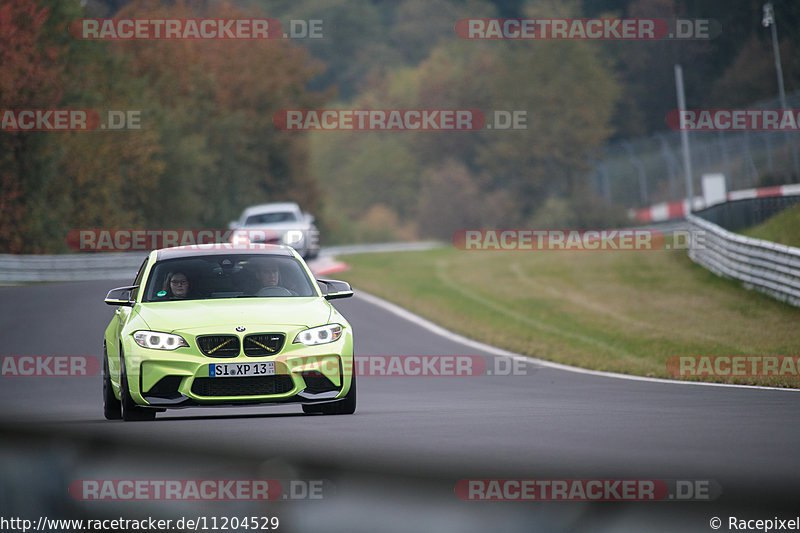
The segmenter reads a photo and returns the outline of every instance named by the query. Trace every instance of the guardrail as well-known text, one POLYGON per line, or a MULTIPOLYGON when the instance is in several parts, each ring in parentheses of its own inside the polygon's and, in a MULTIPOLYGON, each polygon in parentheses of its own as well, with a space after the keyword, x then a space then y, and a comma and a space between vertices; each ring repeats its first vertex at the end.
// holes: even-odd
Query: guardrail
POLYGON ((423 251, 443 246, 442 242, 434 241, 420 241, 418 242, 397 242, 331 246, 320 249, 320 256, 331 256, 350 255, 366 253, 400 252, 423 251))
POLYGON ((133 279, 147 254, 146 252, 125 252, 123 253, 101 253, 57 255, 26 255, 0 254, 0 285, 9 285, 33 282, 102 280, 109 279, 133 279))
MULTIPOLYGON (((133 279, 148 252, 124 252, 118 253, 106 252, 104 253, 88 253, 57 255, 26 255, 0 254, 0 286, 35 282, 84 281, 113 279, 133 279)), ((442 245, 436 242, 413 242, 411 243, 386 243, 340 246, 323 248, 320 252, 320 259, 330 258, 337 255, 399 251, 416 251, 429 249, 442 245)), ((331 265, 326 263, 320 267, 318 274, 337 271, 331 269, 331 265)), ((309 261, 309 266, 316 272, 314 261, 309 261)))
POLYGON ((724 203, 716 204, 696 212, 694 214, 707 221, 715 224, 729 231, 736 232, 746 228, 758 225, 788 208, 800 203, 800 188, 794 195, 786 196, 758 197, 730 200, 724 203))
POLYGON ((800 248, 793 247, 753 238, 731 232, 695 214, 686 216, 691 230, 705 231, 704 246, 691 246, 689 252, 690 259, 718 275, 739 280, 748 288, 759 290, 794 306, 800 306, 800 248))

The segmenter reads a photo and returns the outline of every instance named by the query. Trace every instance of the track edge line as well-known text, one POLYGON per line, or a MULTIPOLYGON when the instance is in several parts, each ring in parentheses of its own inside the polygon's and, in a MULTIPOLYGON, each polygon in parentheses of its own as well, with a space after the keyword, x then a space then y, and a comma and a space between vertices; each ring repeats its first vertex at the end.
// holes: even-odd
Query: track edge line
POLYGON ((549 361, 516 353, 471 339, 440 326, 398 305, 366 292, 359 290, 355 296, 362 299, 371 304, 381 308, 448 340, 487 352, 494 355, 507 357, 530 364, 534 364, 544 367, 573 373, 633 381, 637 381, 666 384, 748 389, 793 392, 800 392, 797 388, 774 387, 749 385, 701 382, 666 379, 632 375, 586 369, 549 361))

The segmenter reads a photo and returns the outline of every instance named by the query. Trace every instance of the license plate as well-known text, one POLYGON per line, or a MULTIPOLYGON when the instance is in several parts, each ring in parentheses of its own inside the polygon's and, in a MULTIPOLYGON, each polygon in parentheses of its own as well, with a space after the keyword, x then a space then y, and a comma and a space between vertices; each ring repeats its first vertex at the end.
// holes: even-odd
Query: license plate
POLYGON ((209 365, 209 377, 247 377, 273 375, 275 374, 275 362, 271 361, 269 362, 247 363, 227 363, 213 364, 209 365))

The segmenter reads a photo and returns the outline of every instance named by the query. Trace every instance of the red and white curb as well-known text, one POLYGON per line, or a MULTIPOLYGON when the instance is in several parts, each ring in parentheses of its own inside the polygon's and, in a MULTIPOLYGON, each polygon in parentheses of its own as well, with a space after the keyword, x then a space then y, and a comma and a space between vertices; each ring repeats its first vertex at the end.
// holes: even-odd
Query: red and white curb
POLYGON ((349 265, 343 262, 337 261, 334 257, 328 256, 321 257, 309 262, 309 267, 315 276, 326 276, 334 273, 346 271, 350 269, 349 265))
MULTIPOLYGON (((688 211, 688 199, 659 203, 646 208, 631 210, 632 217, 642 222, 659 222, 676 219, 685 218, 688 211)), ((775 197, 800 195, 800 184, 787 185, 761 188, 754 188, 729 192, 727 196, 727 201, 765 197, 775 197)), ((702 197, 694 197, 694 211, 707 207, 702 197)))

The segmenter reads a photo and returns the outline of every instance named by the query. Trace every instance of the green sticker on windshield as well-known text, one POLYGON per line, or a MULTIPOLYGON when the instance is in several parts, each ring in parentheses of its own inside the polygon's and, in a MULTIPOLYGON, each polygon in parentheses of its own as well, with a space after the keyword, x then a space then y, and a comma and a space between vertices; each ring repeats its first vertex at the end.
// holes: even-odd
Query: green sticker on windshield
POLYGON ((162 297, 166 295, 167 293, 166 291, 162 290, 163 291, 159 291, 157 294, 158 297, 162 297))

